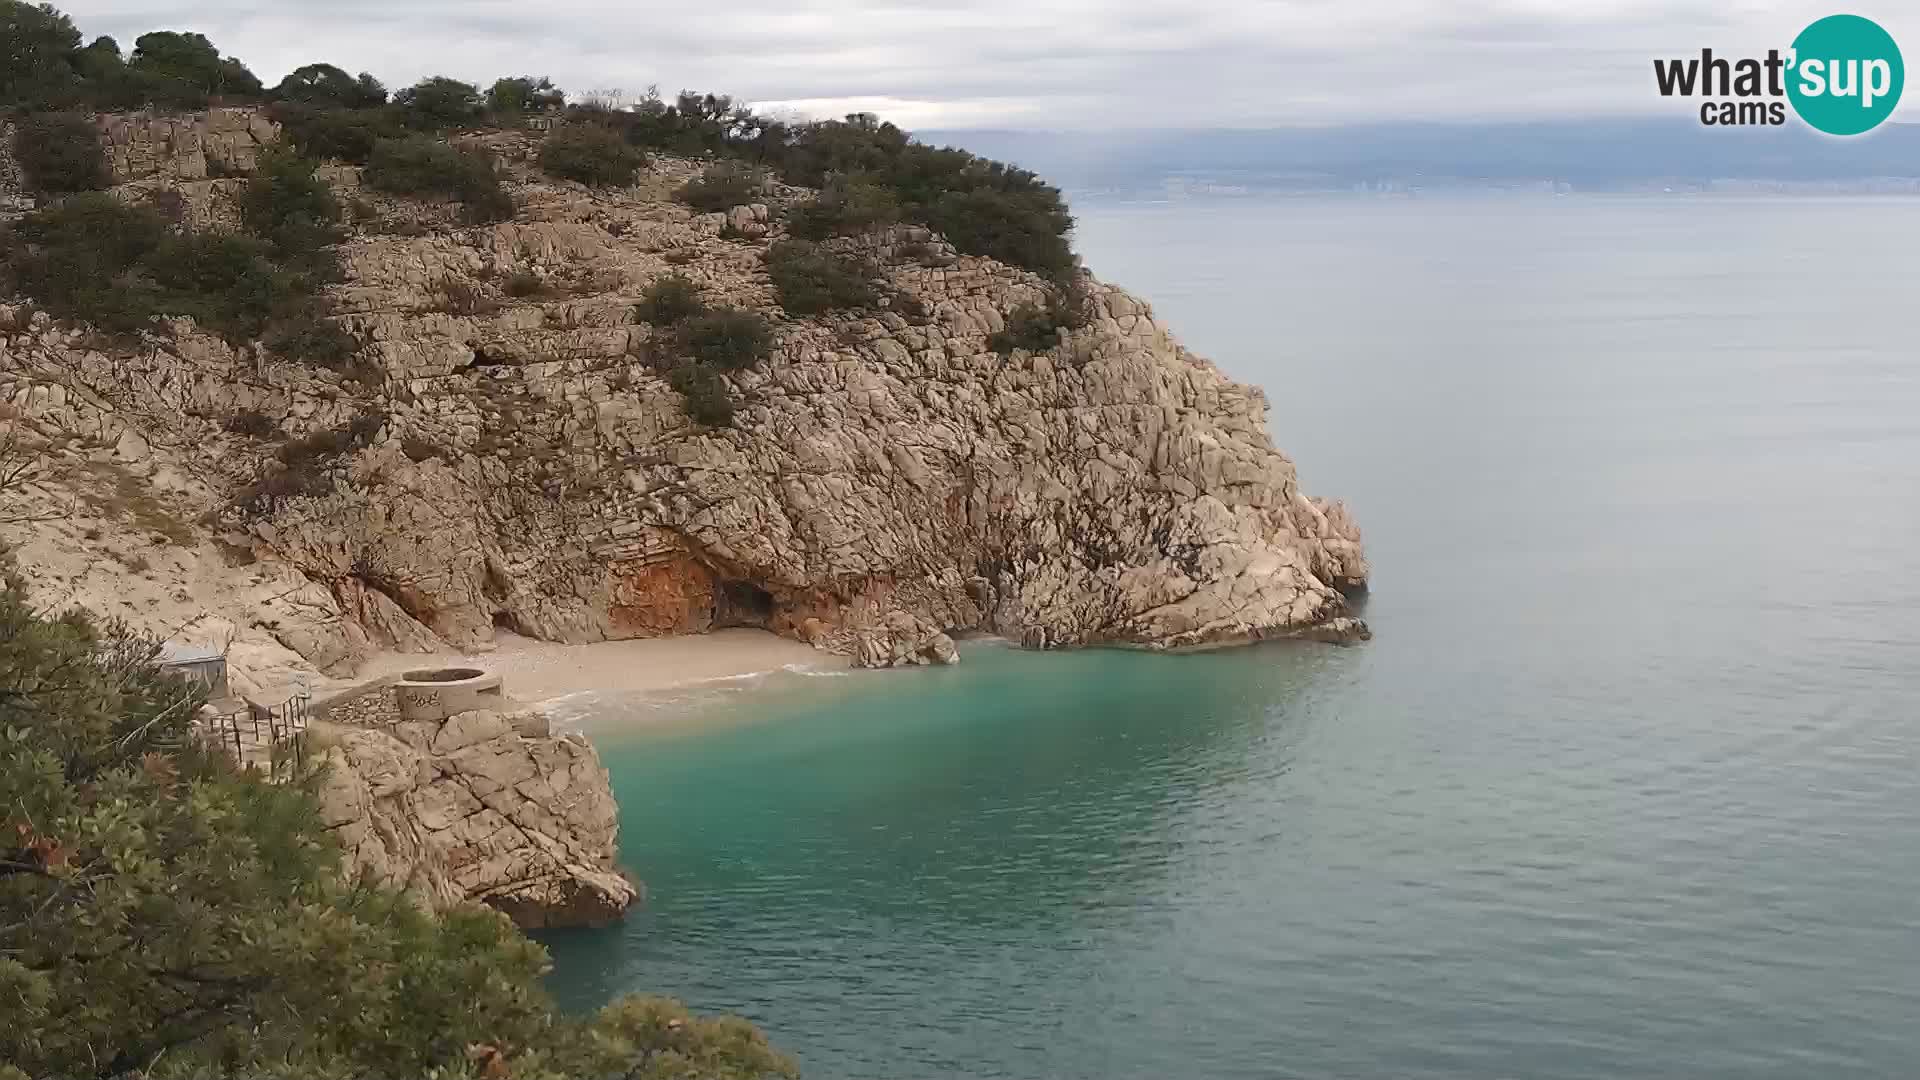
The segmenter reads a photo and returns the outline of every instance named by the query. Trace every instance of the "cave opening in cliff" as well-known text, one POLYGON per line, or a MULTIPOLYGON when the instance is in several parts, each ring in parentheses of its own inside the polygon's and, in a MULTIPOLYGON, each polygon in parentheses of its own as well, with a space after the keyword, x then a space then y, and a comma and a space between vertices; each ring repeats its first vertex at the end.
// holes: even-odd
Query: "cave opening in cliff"
POLYGON ((775 610, 775 600, 770 592, 750 582, 737 580, 722 580, 716 589, 715 626, 749 626, 766 628, 775 610))
POLYGON ((494 612, 492 616, 492 625, 496 631, 504 631, 510 633, 519 633, 518 629, 512 614, 503 610, 494 612))

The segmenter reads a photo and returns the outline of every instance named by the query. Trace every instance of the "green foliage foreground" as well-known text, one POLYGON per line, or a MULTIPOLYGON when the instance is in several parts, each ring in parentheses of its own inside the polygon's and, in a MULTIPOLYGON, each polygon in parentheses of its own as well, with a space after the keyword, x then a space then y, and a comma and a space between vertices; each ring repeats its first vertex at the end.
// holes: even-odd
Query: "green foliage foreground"
POLYGON ((528 1080, 607 1076, 733 1080, 796 1076, 796 1068, 744 1020, 694 1018, 673 1002, 627 997, 582 1020, 560 1016, 539 984, 547 956, 498 914, 481 908, 428 916, 396 893, 340 878, 339 853, 321 827, 310 781, 272 785, 199 748, 188 730, 195 692, 154 667, 154 646, 116 626, 95 626, 77 613, 50 619, 32 611, 17 580, 0 582, 0 1017, 0 1076, 373 1078, 446 1077, 528 1080))

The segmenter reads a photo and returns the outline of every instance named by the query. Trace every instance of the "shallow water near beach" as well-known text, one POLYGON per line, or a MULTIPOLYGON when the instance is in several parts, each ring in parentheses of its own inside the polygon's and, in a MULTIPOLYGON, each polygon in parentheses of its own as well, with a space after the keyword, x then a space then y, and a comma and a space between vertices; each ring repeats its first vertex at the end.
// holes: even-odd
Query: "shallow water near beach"
POLYGON ((650 888, 649 906, 609 930, 549 934, 556 994, 576 1010, 640 989, 751 1017, 814 1078, 1881 1077, 1912 1075, 1920 1050, 1920 325, 1909 295, 1920 200, 1573 198, 1080 204, 1080 245, 1096 272, 1145 296, 1188 345, 1269 392, 1274 441, 1298 461, 1306 490, 1351 502, 1375 567, 1370 644, 1348 649, 1280 644, 1175 657, 1105 650, 1040 655, 969 641, 957 669, 825 676, 789 671, 647 699, 604 695, 579 703, 622 803, 623 859, 650 888))

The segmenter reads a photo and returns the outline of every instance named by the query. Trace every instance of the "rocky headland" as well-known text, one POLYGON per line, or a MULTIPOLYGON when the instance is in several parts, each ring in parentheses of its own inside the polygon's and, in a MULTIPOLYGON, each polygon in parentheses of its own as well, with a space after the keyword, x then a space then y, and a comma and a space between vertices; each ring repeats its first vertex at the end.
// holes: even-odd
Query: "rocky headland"
MULTIPOLYGON (((40 593, 227 646, 243 680, 274 681, 299 670, 347 675, 373 651, 481 647, 498 629, 574 643, 757 625, 878 666, 954 659, 954 631, 990 631, 1038 648, 1107 644, 1170 648, 1291 635, 1346 641, 1364 633, 1341 596, 1367 578, 1356 526, 1342 506, 1309 497, 1266 433, 1266 398, 1179 346, 1145 303, 1112 286, 1090 285, 1090 317, 1049 350, 1000 355, 986 344, 1015 308, 1045 295, 1040 277, 988 259, 957 254, 928 230, 905 225, 835 242, 869 255, 913 308, 786 317, 768 285, 764 255, 797 188, 721 213, 695 213, 671 195, 699 166, 659 157, 632 187, 592 189, 543 176, 530 163, 537 136, 510 131, 485 138, 519 207, 511 222, 462 227, 449 209, 361 187, 355 167, 329 166, 326 178, 366 219, 341 247, 346 278, 330 290, 338 322, 357 335, 380 378, 365 383, 227 343, 182 319, 130 348, 16 302, 0 307, 0 400, 54 455, 47 495, 78 498, 77 514, 11 538, 40 593), (633 314, 644 288, 666 273, 686 274, 717 300, 766 313, 779 334, 768 363, 730 375, 741 404, 731 428, 693 424, 646 351, 660 331, 633 314), (283 441, 358 423, 365 437, 326 464, 332 489, 244 513, 233 504, 283 441), (269 437, 235 433, 235 416, 264 417, 269 437), (532 279, 538 295, 509 296, 503 284, 532 279)), ((178 118, 104 117, 98 122, 122 197, 177 192, 191 221, 229 221, 244 179, 208 177, 244 169, 275 128, 253 110, 220 110, 178 118)))
MULTIPOLYGON (((1075 284, 1081 316, 1039 348, 995 343, 1018 313, 1058 297, 1059 281, 957 248, 924 226, 893 223, 821 245, 872 268, 884 298, 856 309, 790 314, 769 277, 767 256, 810 191, 774 183, 728 210, 699 213, 674 197, 705 163, 656 155, 632 183, 589 188, 539 169, 540 133, 499 129, 452 139, 491 158, 514 207, 510 219, 471 225, 456 205, 378 191, 353 164, 325 163, 319 173, 348 210, 326 319, 353 343, 351 364, 307 364, 174 316, 116 336, 56 317, 23 294, 0 300, 0 391, 9 461, 30 463, 0 533, 40 605, 82 607, 168 639, 218 647, 240 695, 350 680, 376 654, 484 651, 501 630, 549 642, 586 643, 756 626, 873 667, 956 662, 955 635, 990 632, 1038 649, 1106 644, 1168 650, 1288 636, 1343 643, 1367 636, 1343 597, 1368 577, 1357 526, 1341 504, 1309 497, 1266 431, 1267 399, 1180 346, 1142 300, 1084 275, 1075 284), (662 361, 672 334, 636 307, 669 274, 688 278, 709 303, 756 314, 773 331, 765 361, 725 373, 732 423, 698 423, 662 361)), ((583 740, 522 731, 496 713, 471 712, 434 726, 343 725, 332 736, 322 810, 352 863, 437 905, 481 899, 527 924, 605 921, 636 896, 613 868, 614 812, 603 769, 583 740)), ((250 171, 282 136, 263 108, 94 117, 115 199, 163 207, 187 230, 236 228, 250 171)), ((35 204, 0 151, 0 219, 20 220, 35 204)))

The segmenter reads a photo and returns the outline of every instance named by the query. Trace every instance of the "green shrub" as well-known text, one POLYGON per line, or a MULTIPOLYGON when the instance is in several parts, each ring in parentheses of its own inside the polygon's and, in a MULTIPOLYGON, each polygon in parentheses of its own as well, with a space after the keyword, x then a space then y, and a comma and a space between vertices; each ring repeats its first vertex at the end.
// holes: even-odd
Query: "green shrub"
POLYGON ((695 209, 707 212, 724 211, 734 206, 753 202, 765 193, 767 179, 764 170, 740 162, 724 161, 708 166, 699 177, 684 184, 676 194, 680 200, 695 209))
POLYGON ((936 228, 962 253, 987 256, 1035 271, 1064 284, 1075 268, 1068 238, 1073 222, 1059 191, 1030 172, 953 148, 938 148, 916 143, 903 130, 865 114, 797 127, 772 152, 787 182, 814 187, 830 185, 836 176, 861 176, 890 190, 898 200, 903 218, 936 228))
POLYGON ((810 315, 838 309, 870 307, 877 303, 880 294, 872 281, 873 269, 860 261, 834 253, 807 241, 789 240, 775 245, 768 254, 769 273, 781 305, 792 315, 810 315))
POLYGON ((283 137, 303 156, 318 160, 334 159, 359 164, 367 163, 380 139, 404 137, 405 129, 394 111, 383 109, 351 109, 316 107, 292 103, 279 103, 272 109, 273 118, 282 126, 283 137))
POLYGON ((90 120, 83 116, 68 114, 40 114, 25 118, 15 126, 14 151, 28 186, 38 192, 54 194, 101 190, 109 185, 110 177, 98 133, 90 120))
POLYGON ((247 410, 230 415, 223 425, 226 431, 257 439, 265 439, 271 437, 277 429, 271 419, 259 411, 247 410))
MULTIPOLYGON (((31 214, 18 223, 6 264, 15 286, 61 318, 85 321, 111 333, 142 330, 157 315, 192 316, 202 328, 238 341, 256 338, 277 318, 297 317, 336 267, 329 248, 305 254, 296 265, 277 262, 273 245, 255 237, 212 231, 171 232, 165 219, 152 206, 124 204, 104 193, 80 193, 55 206, 31 214)), ((299 335, 316 362, 330 363, 337 351, 309 335, 299 335)))
POLYGON ((1049 311, 1038 305, 1022 304, 1008 314, 1003 329, 990 335, 987 342, 989 348, 1002 355, 1009 355, 1016 350, 1039 352, 1050 350, 1058 344, 1059 330, 1049 311))
POLYGON ((731 389, 725 378, 713 367, 696 362, 684 362, 674 367, 668 374, 670 386, 685 397, 686 414, 696 422, 709 427, 726 427, 732 424, 734 413, 731 389))
POLYGON ((137 272, 168 237, 166 223, 153 208, 129 206, 105 193, 82 193, 58 205, 29 215, 16 224, 7 265, 15 287, 59 318, 89 321, 108 331, 125 332, 140 329, 161 309, 160 289, 137 272))
POLYGON ((900 205, 892 190, 866 179, 835 178, 816 198, 790 210, 787 220, 789 230, 794 236, 820 241, 832 236, 860 233, 892 225, 900 220, 900 205))
POLYGON ((538 275, 530 271, 522 270, 511 274, 502 286, 503 290, 507 295, 518 298, 527 298, 543 295, 550 290, 538 275))
POLYGON ((685 323, 684 336, 686 348, 696 362, 727 371, 745 369, 765 359, 772 350, 772 331, 765 318, 756 312, 738 308, 726 307, 692 317, 685 323))
POLYGON ((242 220, 251 232, 272 244, 277 254, 283 257, 309 254, 336 243, 340 237, 341 208, 327 183, 315 175, 315 162, 278 149, 262 155, 240 201, 242 220))
POLYGON ((191 315, 199 325, 232 338, 249 339, 258 336, 278 307, 294 299, 301 290, 290 274, 274 265, 271 246, 255 238, 221 232, 188 232, 168 237, 144 269, 163 291, 156 310, 167 315, 191 315))
POLYGON ((291 467, 304 466, 313 463, 325 463, 369 444, 386 421, 384 414, 359 414, 346 423, 332 428, 318 430, 283 444, 275 455, 280 462, 291 467))
POLYGON ((940 232, 961 253, 987 256, 1012 265, 1030 269, 1055 282, 1067 282, 1077 266, 1067 239, 1073 221, 1055 192, 1006 191, 984 188, 964 191, 950 191, 918 209, 921 221, 940 232))
POLYGON ((663 327, 677 324, 705 310, 701 287, 683 274, 674 273, 661 276, 650 283, 636 309, 637 316, 649 324, 663 327))
POLYGON ((1041 352, 1057 347, 1062 329, 1077 329, 1085 326, 1090 316, 1091 302, 1086 290, 1086 279, 1081 277, 1064 286, 1055 286, 1044 305, 1022 304, 1008 314, 1004 328, 989 336, 987 343, 990 349, 1004 356, 1018 350, 1041 352))
POLYGON ((638 171, 647 165, 647 157, 610 128, 590 123, 573 123, 556 130, 542 142, 539 153, 539 166, 550 175, 594 186, 627 186, 632 184, 638 171))
POLYGON ((349 371, 360 348, 359 340, 336 322, 309 308, 279 318, 269 328, 264 339, 265 346, 282 359, 297 360, 335 371, 349 371))
POLYGON ((366 181, 382 190, 418 197, 443 197, 464 203, 469 222, 503 221, 513 214, 513 202, 498 181, 492 155, 483 150, 461 149, 431 138, 415 137, 397 140, 382 140, 375 146, 365 172, 366 181))
POLYGON ((234 504, 250 514, 271 513, 284 499, 325 495, 334 489, 334 481, 330 471, 339 458, 369 444, 387 420, 383 414, 358 415, 347 423, 330 429, 321 429, 283 443, 255 482, 238 494, 234 504))
POLYGON ((238 768, 199 737, 193 722, 205 693, 157 667, 158 645, 112 623, 96 625, 79 613, 41 616, 20 581, 0 578, 0 729, 8 738, 0 763, 5 873, 0 874, 0 956, 6 957, 9 1023, 0 1027, 0 1069, 9 1076, 512 1077, 530 1080, 611 1076, 695 1076, 753 1080, 797 1077, 797 1068, 743 1021, 699 1018, 672 1002, 626 996, 592 1015, 570 1016, 557 1009, 541 983, 548 955, 495 913, 468 908, 435 916, 401 893, 344 876, 338 844, 315 809, 316 779, 308 761, 282 759, 269 777, 238 768))

